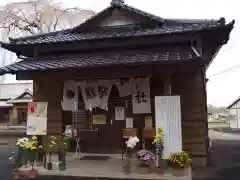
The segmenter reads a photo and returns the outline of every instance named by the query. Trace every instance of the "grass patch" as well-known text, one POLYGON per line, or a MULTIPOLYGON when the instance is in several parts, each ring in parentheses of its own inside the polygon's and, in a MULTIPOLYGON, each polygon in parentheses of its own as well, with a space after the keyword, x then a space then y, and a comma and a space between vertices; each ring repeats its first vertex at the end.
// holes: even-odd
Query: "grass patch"
POLYGON ((214 128, 229 128, 230 126, 228 122, 208 122, 208 125, 209 129, 214 128))
POLYGON ((229 128, 225 128, 219 127, 217 128, 211 128, 211 130, 214 130, 219 132, 223 132, 227 129, 229 128))
POLYGON ((219 132, 223 132, 225 130, 230 128, 229 122, 225 122, 219 121, 221 122, 217 121, 212 121, 214 122, 208 122, 208 128, 212 130, 214 130, 219 132))

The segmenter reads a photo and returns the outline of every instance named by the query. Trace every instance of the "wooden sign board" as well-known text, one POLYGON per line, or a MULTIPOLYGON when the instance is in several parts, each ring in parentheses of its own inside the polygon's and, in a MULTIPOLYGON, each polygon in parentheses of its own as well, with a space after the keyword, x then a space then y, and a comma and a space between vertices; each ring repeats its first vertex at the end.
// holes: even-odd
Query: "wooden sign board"
POLYGON ((32 102, 28 104, 28 111, 27 128, 27 135, 46 135, 47 133, 47 111, 48 103, 46 102, 32 102))
POLYGON ((125 118, 125 108, 123 107, 115 107, 115 120, 124 120, 125 118))
POLYGON ((93 115, 93 124, 106 124, 106 116, 104 115, 93 115))
POLYGON ((145 116, 145 128, 152 128, 153 127, 152 116, 145 116))
POLYGON ((126 118, 126 128, 133 128, 133 118, 126 118))
POLYGON ((168 159, 171 153, 179 152, 182 151, 182 138, 181 117, 180 96, 159 96, 155 97, 155 109, 156 133, 158 133, 158 129, 159 127, 163 127, 164 139, 164 144, 163 159, 168 159))

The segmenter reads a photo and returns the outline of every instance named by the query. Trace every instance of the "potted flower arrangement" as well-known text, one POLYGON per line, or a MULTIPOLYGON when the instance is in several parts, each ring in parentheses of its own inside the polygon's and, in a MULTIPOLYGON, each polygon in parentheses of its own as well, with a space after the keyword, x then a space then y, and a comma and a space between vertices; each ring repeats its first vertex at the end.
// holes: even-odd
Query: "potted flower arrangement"
POLYGON ((44 149, 47 154, 48 159, 47 162, 45 162, 46 165, 45 166, 48 170, 52 170, 52 153, 56 152, 57 150, 56 137, 54 136, 50 136, 48 140, 48 142, 44 147, 44 149))
POLYGON ((125 157, 126 155, 125 163, 123 167, 124 171, 125 174, 129 174, 130 173, 131 165, 131 160, 134 150, 134 149, 136 145, 139 141, 139 138, 135 136, 136 137, 129 137, 129 139, 125 142, 126 144, 126 148, 125 157))
POLYGON ((160 162, 162 162, 162 153, 164 149, 164 138, 163 129, 161 126, 159 129, 158 127, 158 132, 153 141, 153 144, 156 144, 156 170, 158 174, 163 175, 164 172, 161 164, 164 164, 160 162))
POLYGON ((186 176, 188 172, 188 169, 191 165, 191 160, 187 152, 183 151, 175 153, 174 153, 169 157, 168 162, 170 166, 172 169, 172 174, 175 176, 186 176))
POLYGON ((37 146, 38 143, 37 138, 36 136, 32 136, 32 138, 24 138, 18 139, 15 147, 14 148, 13 156, 9 158, 14 161, 16 167, 17 168, 12 171, 14 177, 17 177, 22 176, 26 178, 36 178, 37 174, 36 168, 35 170, 34 168, 34 164, 37 157, 37 152, 38 148, 42 148, 37 146), (29 169, 25 171, 23 170, 19 170, 20 167, 26 163, 30 163, 31 167, 30 171, 29 169))
POLYGON ((139 173, 144 174, 149 173, 150 171, 150 165, 153 163, 154 155, 153 153, 147 150, 141 150, 137 152, 137 156, 139 163, 139 168, 138 166, 139 172, 139 173))

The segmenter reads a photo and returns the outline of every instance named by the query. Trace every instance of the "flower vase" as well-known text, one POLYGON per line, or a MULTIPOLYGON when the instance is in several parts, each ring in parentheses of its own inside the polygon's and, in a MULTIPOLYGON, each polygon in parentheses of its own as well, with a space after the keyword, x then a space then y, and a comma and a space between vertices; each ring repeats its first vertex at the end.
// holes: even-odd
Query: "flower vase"
POLYGON ((15 180, 19 179, 19 169, 13 169, 12 172, 12 179, 15 180))
POLYGON ((37 170, 33 168, 32 169, 28 171, 28 175, 29 179, 36 179, 37 175, 37 170))
POLYGON ((43 165, 46 170, 47 167, 47 160, 46 153, 43 157, 43 165))
POLYGON ((172 168, 172 175, 176 177, 188 176, 188 168, 172 168))
POLYGON ((58 153, 58 157, 60 164, 59 162, 59 166, 58 166, 60 171, 64 171, 66 168, 66 153, 65 149, 60 149, 58 153))
POLYGON ((162 167, 158 167, 157 169, 156 167, 156 173, 161 176, 165 175, 164 174, 164 169, 162 167))
POLYGON ((139 175, 140 174, 149 174, 151 172, 150 167, 149 165, 144 165, 143 167, 141 164, 138 168, 139 175))
POLYGON ((36 157, 37 155, 36 160, 36 165, 39 165, 37 166, 42 165, 43 165, 44 161, 44 153, 42 149, 39 149, 37 152, 37 153, 36 157))
POLYGON ((48 154, 47 170, 52 170, 52 166, 51 155, 52 155, 50 151, 48 154))
POLYGON ((124 175, 125 173, 127 175, 131 173, 131 166, 124 165, 123 168, 124 175))
POLYGON ((124 161, 123 168, 123 170, 124 174, 130 174, 131 172, 131 161, 129 156, 128 155, 124 161))
POLYGON ((32 168, 33 169, 28 170, 24 170, 14 169, 12 172, 12 178, 13 180, 28 179, 36 179, 37 177, 37 170, 32 168))
POLYGON ((66 162, 66 150, 64 149, 60 149, 58 153, 58 160, 61 162, 66 162))

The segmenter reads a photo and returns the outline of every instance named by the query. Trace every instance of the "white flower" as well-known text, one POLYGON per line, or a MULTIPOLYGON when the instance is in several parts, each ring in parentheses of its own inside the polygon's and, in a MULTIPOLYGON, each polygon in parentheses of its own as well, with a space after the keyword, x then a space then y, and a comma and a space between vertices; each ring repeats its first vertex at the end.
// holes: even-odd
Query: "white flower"
POLYGON ((22 140, 21 138, 22 142, 26 142, 30 140, 27 138, 22 138, 22 140))
POLYGON ((29 139, 25 137, 25 138, 18 139, 16 145, 22 147, 24 143, 27 143, 25 142, 29 141, 29 139))
POLYGON ((9 160, 12 160, 14 158, 10 157, 9 156, 9 160))
POLYGON ((139 137, 138 139, 135 135, 135 137, 129 137, 128 141, 126 141, 126 143, 127 147, 133 149, 139 141, 139 137))

